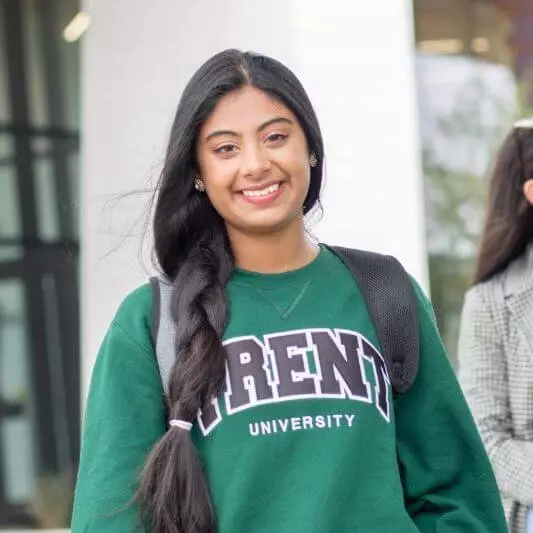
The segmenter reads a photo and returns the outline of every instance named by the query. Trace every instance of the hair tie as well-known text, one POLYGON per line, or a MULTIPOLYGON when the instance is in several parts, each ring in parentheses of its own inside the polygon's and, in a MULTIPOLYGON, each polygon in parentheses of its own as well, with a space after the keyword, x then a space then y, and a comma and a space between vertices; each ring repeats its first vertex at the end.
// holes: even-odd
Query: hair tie
POLYGON ((177 419, 173 419, 169 421, 169 426, 173 427, 177 427, 183 429, 187 431, 190 431, 193 425, 193 424, 184 420, 177 419))

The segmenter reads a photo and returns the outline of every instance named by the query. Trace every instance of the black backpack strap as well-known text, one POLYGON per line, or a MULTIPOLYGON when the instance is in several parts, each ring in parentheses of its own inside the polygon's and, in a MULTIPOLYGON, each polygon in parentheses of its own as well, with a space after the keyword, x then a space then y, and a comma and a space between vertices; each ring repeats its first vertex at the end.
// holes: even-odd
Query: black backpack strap
POLYGON ((353 275, 366 302, 369 313, 374 325, 382 353, 387 365, 393 389, 400 393, 406 392, 413 383, 417 375, 419 359, 419 322, 418 305, 409 276, 399 261, 392 257, 375 253, 338 247, 329 248, 341 259, 353 275))

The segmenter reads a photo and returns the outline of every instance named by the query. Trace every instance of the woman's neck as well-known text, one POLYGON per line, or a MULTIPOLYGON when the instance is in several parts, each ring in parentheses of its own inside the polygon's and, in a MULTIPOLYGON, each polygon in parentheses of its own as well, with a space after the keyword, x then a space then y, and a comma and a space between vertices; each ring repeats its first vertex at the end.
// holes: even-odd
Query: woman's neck
POLYGON ((236 266, 245 270, 263 273, 280 273, 298 269, 308 264, 317 256, 319 249, 318 245, 309 239, 304 228, 303 221, 299 224, 293 224, 276 232, 265 234, 249 233, 228 229, 228 233, 231 244, 236 266))

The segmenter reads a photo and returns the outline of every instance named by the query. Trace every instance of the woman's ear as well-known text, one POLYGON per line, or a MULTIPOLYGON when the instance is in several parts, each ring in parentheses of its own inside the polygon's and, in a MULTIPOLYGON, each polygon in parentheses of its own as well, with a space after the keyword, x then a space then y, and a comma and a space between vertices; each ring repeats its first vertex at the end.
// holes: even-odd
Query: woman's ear
POLYGON ((533 205, 533 179, 529 179, 524 183, 523 188, 523 192, 526 199, 530 205, 533 205))

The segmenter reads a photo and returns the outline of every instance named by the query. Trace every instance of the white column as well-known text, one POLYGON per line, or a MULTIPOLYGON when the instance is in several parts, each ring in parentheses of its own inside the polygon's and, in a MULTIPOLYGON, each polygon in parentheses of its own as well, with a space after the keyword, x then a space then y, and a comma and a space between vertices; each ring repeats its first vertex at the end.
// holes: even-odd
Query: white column
POLYGON ((294 66, 311 95, 320 119, 326 144, 327 169, 324 193, 324 217, 317 227, 317 234, 326 242, 340 242, 349 246, 393 254, 399 258, 416 278, 426 285, 426 263, 422 181, 419 144, 414 58, 414 44, 412 2, 401 0, 375 0, 371 2, 304 0, 293 0, 294 66))
POLYGON ((117 201, 116 196, 145 188, 156 180, 170 124, 183 86, 197 67, 213 53, 231 47, 254 50, 274 56, 293 68, 308 90, 321 120, 327 151, 327 168, 324 197, 325 217, 314 227, 318 237, 327 242, 391 253, 399 257, 418 280, 426 281, 421 177, 420 173, 413 62, 411 1, 403 0, 375 0, 371 2, 300 0, 272 0, 268 2, 203 0, 199 2, 122 0, 93 0, 87 7, 92 23, 84 39, 83 55, 82 222, 82 337, 84 394, 99 345, 119 303, 128 291, 146 280, 150 267, 148 258, 144 270, 138 260, 140 224, 127 235, 144 211, 150 195, 137 194, 117 201))

